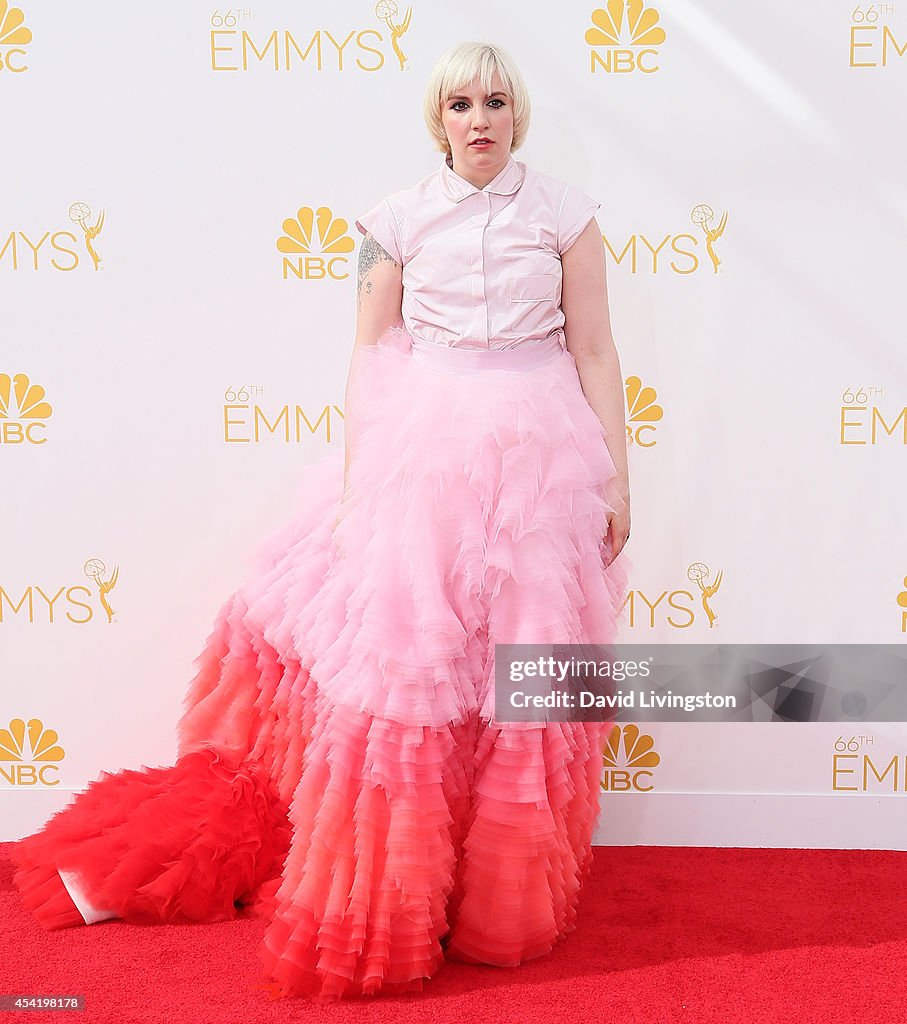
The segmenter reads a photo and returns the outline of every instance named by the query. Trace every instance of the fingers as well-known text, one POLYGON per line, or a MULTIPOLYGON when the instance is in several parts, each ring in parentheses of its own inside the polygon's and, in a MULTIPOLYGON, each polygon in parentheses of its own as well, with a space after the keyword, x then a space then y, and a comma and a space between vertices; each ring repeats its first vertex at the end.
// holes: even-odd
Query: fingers
POLYGON ((605 565, 610 565, 621 553, 630 535, 630 524, 623 526, 619 523, 618 519, 615 515, 609 521, 608 529, 604 539, 604 545, 608 553, 605 565))

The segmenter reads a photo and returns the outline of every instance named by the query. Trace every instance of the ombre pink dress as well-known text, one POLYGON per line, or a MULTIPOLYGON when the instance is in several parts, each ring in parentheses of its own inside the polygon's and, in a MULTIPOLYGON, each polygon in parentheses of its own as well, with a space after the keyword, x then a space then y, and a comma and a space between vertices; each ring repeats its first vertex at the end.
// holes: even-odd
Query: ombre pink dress
POLYGON ((307 468, 299 508, 282 529, 259 546, 247 583, 227 600, 201 653, 179 725, 179 758, 174 766, 103 774, 40 831, 15 845, 16 880, 26 904, 48 929, 117 917, 135 923, 213 921, 254 913, 269 919, 260 955, 274 994, 324 998, 419 990, 447 958, 509 967, 546 953, 573 928, 598 812, 601 746, 609 726, 599 723, 503 723, 493 718, 495 643, 612 643, 626 584, 624 555, 607 567, 606 515, 620 502, 610 486, 615 472, 600 422, 585 399, 573 359, 564 346, 560 259, 599 207, 589 196, 510 159, 498 176, 480 191, 445 163, 413 188, 390 196, 356 222, 404 267, 403 321, 358 355, 349 389, 357 421, 345 515, 332 533, 344 477, 340 450, 307 468))

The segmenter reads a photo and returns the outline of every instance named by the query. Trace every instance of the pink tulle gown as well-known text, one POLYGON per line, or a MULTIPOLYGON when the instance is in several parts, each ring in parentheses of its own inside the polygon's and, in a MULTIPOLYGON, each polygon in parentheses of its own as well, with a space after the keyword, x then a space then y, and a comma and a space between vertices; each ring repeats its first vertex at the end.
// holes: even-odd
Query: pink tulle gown
POLYGON ((584 398, 573 358, 556 339, 531 351, 483 352, 445 350, 415 358, 408 332, 396 326, 363 353, 350 392, 359 416, 346 513, 332 537, 342 485, 343 453, 339 450, 307 468, 304 502, 287 525, 260 546, 249 581, 225 603, 200 656, 179 726, 179 758, 174 766, 103 774, 37 833, 15 844, 16 881, 26 905, 48 929, 116 917, 131 923, 212 922, 254 912, 269 919, 261 951, 264 978, 278 995, 323 998, 419 990, 447 958, 509 967, 546 953, 573 928, 597 818, 601 753, 608 726, 600 723, 496 723, 493 717, 493 655, 495 642, 612 642, 626 581, 621 556, 607 568, 606 517, 614 468, 599 420, 584 398))

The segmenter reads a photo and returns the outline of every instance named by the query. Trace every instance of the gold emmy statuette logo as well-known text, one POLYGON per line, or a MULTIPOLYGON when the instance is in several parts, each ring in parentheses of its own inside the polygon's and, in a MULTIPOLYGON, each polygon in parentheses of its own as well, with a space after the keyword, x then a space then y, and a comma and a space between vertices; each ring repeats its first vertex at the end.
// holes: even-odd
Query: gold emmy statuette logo
POLYGON ((282 224, 284 234, 276 242, 278 251, 284 255, 282 276, 285 281, 290 273, 298 279, 321 280, 329 277, 334 280, 346 280, 349 276, 347 255, 355 250, 355 242, 349 234, 349 223, 341 217, 335 219, 329 207, 321 207, 315 210, 309 207, 303 207, 298 210, 295 218, 288 218, 282 224))
POLYGON ((102 559, 92 558, 85 562, 83 568, 85 575, 94 581, 98 588, 100 601, 107 615, 108 624, 112 621, 114 613, 107 599, 107 595, 115 586, 118 579, 118 565, 113 571, 108 580, 102 578, 106 570, 102 559))
POLYGON ((20 8, 9 6, 7 0, 0 0, 0 72, 7 70, 14 73, 20 73, 29 69, 22 61, 27 52, 21 48, 32 42, 32 31, 24 24, 25 16, 20 8))
POLYGON ((727 211, 724 212, 717 226, 710 226, 714 216, 713 210, 706 204, 699 204, 691 211, 691 221, 702 229, 706 239, 706 247, 713 266, 714 272, 717 273, 721 261, 714 248, 714 243, 723 235, 727 220, 727 211))
POLYGON ((74 202, 69 209, 70 220, 81 227, 84 235, 86 248, 93 261, 94 269, 98 270, 102 259, 97 253, 93 244, 94 239, 99 235, 103 227, 105 216, 103 209, 94 227, 88 224, 91 213, 89 206, 81 202, 74 202))
MULTIPOLYGON (((303 36, 298 30, 276 29, 269 30, 258 23, 255 30, 244 27, 253 17, 250 9, 228 9, 223 13, 215 10, 210 19, 210 67, 211 71, 247 72, 256 67, 270 67, 275 72, 289 72, 303 64, 319 73, 329 67, 341 73, 352 62, 359 71, 368 73, 381 70, 389 62, 382 45, 386 39, 377 27, 355 28, 308 28, 303 36)), ((412 8, 408 8, 402 20, 397 19, 398 9, 395 0, 378 0, 374 10, 375 16, 389 28, 391 45, 401 70, 405 70, 406 58, 399 41, 411 26, 412 8)))
POLYGON ((55 776, 59 771, 58 764, 65 758, 65 752, 58 742, 59 737, 56 731, 45 728, 39 719, 31 719, 27 724, 21 719, 12 719, 8 728, 0 729, 0 776, 13 786, 33 786, 39 783, 50 786, 59 785, 59 780, 55 776))
MULTIPOLYGON (((67 226, 59 229, 40 229, 29 236, 29 232, 11 230, 5 238, 0 238, 0 262, 9 254, 12 270, 22 269, 29 264, 34 271, 38 271, 47 260, 56 271, 65 272, 74 270, 84 263, 77 232, 67 226)), ((69 221, 81 227, 85 247, 93 262, 96 272, 103 259, 95 249, 95 240, 102 231, 106 215, 103 210, 94 225, 90 223, 91 209, 85 202, 73 202, 68 211, 69 221)))
POLYGON ((645 448, 656 446, 657 441, 653 436, 651 440, 645 440, 642 434, 654 434, 655 430, 654 424, 663 419, 663 409, 657 402, 656 390, 650 386, 643 386, 639 376, 630 376, 625 380, 628 415, 629 422, 626 427, 629 442, 645 448))
POLYGON ((8 374, 2 373, 0 377, 0 444, 18 444, 26 442, 37 444, 45 443, 46 420, 52 415, 52 406, 46 401, 44 388, 36 384, 31 384, 27 375, 20 373, 11 378, 8 374))
POLYGON ((697 588, 678 587, 659 591, 646 591, 638 587, 629 589, 618 611, 621 615, 626 608, 628 627, 632 629, 643 628, 654 629, 661 625, 676 629, 687 629, 695 626, 697 622, 697 603, 701 603, 711 629, 718 619, 711 606, 711 600, 717 592, 722 582, 723 570, 719 572, 712 583, 706 583, 712 571, 704 563, 694 562, 687 568, 687 577, 690 582, 697 584, 699 601, 697 602, 697 588))
MULTIPOLYGON (((667 232, 660 236, 649 236, 643 232, 635 232, 616 241, 603 232, 602 238, 606 253, 606 260, 610 257, 616 267, 628 266, 631 273, 635 275, 651 268, 651 274, 657 274, 663 271, 666 265, 675 273, 686 276, 697 272, 706 263, 701 254, 700 238, 698 234, 686 230, 677 232, 667 232)), ((713 224, 714 212, 707 204, 698 204, 691 211, 691 220, 700 227, 706 243, 706 248, 715 273, 722 262, 716 251, 716 243, 724 234, 728 217, 726 210, 717 224, 713 224)))
POLYGON ((648 792, 653 790, 652 780, 654 776, 653 769, 660 765, 661 758, 654 748, 654 741, 651 735, 642 733, 636 724, 613 727, 605 744, 602 755, 603 770, 600 782, 601 789, 607 792, 648 792))
POLYGON ((903 57, 907 51, 907 38, 901 46, 888 24, 879 24, 880 11, 885 11, 890 14, 895 10, 894 4, 871 4, 864 9, 862 4, 858 4, 851 13, 849 66, 855 69, 888 67, 890 50, 892 48, 898 57, 903 57), (857 50, 872 50, 880 47, 880 52, 872 53, 861 52, 858 59, 857 50))
POLYGON ((394 0, 379 0, 375 8, 375 16, 386 23, 391 33, 391 44, 400 66, 400 70, 403 70, 407 59, 399 44, 399 39, 410 28, 412 8, 408 8, 402 22, 394 25, 393 20, 398 15, 398 8, 394 0))
POLYGON ((903 583, 905 589, 897 595, 897 602, 898 606, 901 610, 901 633, 907 633, 907 576, 904 576, 903 583))
POLYGON ((659 14, 654 8, 645 6, 642 0, 608 0, 606 9, 594 9, 591 15, 592 26, 585 33, 585 41, 591 48, 591 70, 594 74, 598 68, 608 72, 627 73, 636 69, 648 74, 657 71, 660 66, 647 60, 652 57, 657 57, 658 51, 654 48, 663 43, 666 37, 665 30, 658 26, 659 14), (625 27, 629 38, 629 45, 636 49, 631 50, 621 45, 625 27), (594 48, 607 48, 604 57, 594 48))
POLYGON ((708 618, 710 629, 714 626, 718 616, 711 608, 709 602, 719 589, 723 576, 723 570, 719 571, 713 583, 709 584, 704 583, 710 574, 710 569, 703 563, 693 563, 688 567, 687 574, 688 579, 699 586, 701 593, 701 600, 702 606, 708 618))

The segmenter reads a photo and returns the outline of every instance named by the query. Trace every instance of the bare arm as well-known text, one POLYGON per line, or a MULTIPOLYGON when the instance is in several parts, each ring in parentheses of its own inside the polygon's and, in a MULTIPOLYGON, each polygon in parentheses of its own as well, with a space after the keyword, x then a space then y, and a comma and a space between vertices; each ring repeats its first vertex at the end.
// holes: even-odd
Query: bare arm
POLYGON ((347 379, 344 409, 345 420, 344 441, 345 446, 344 493, 346 489, 346 477, 355 440, 355 409, 350 409, 350 380, 356 369, 357 357, 362 348, 374 345, 388 327, 402 322, 402 267, 377 242, 370 234, 366 234, 360 247, 358 267, 356 335, 347 379))
POLYGON ((357 324, 355 344, 374 344, 386 328, 402 320, 402 267, 379 244, 369 233, 363 239, 359 254, 357 294, 357 324))
POLYGON ((630 527, 629 505, 630 501, 623 380, 618 356, 611 331, 604 252, 600 227, 594 217, 575 242, 562 256, 563 283, 562 290, 562 308, 565 315, 565 331, 567 348, 575 359, 582 388, 588 402, 604 427, 608 448, 617 472, 613 485, 625 505, 610 521, 612 537, 612 556, 616 558, 626 540, 630 527))

